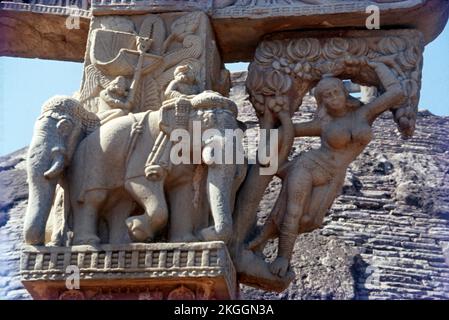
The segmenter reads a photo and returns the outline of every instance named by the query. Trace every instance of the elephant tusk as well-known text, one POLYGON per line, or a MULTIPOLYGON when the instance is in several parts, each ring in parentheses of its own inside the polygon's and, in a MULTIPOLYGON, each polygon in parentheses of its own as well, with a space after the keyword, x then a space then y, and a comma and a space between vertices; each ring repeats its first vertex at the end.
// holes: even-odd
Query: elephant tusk
POLYGON ((50 180, 59 177, 64 169, 65 165, 64 157, 62 154, 58 154, 54 159, 50 168, 50 169, 45 172, 44 175, 45 178, 50 180))

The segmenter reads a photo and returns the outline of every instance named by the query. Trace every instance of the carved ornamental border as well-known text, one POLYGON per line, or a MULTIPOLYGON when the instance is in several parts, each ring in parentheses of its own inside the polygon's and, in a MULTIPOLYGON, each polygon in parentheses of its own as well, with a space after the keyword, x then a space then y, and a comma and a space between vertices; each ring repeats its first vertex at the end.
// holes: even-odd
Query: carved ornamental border
POLYGON ((249 18, 256 19, 280 16, 304 16, 349 13, 364 13, 368 5, 376 4, 382 10, 392 10, 413 8, 425 4, 426 0, 406 0, 397 2, 377 3, 373 1, 342 1, 326 4, 316 4, 294 3, 290 4, 280 3, 257 5, 229 5, 223 8, 217 5, 217 1, 211 0, 94 0, 90 3, 86 0, 61 0, 57 2, 46 0, 38 0, 26 2, 14 1, 0 1, 0 10, 39 13, 57 15, 82 17, 90 19, 92 14, 137 13, 151 13, 190 11, 202 11, 207 13, 214 19, 241 18, 249 18))
POLYGON ((353 13, 365 13, 367 6, 375 4, 379 7, 381 11, 386 10, 401 9, 412 8, 424 4, 427 0, 407 0, 398 2, 378 3, 368 0, 360 1, 342 0, 342 1, 325 4, 315 4, 317 5, 301 3, 290 4, 279 4, 267 6, 231 6, 220 9, 214 9, 213 14, 213 19, 238 18, 262 18, 282 16, 305 16, 330 14, 353 13))
POLYGON ((71 6, 67 6, 51 4, 46 0, 38 0, 33 3, 25 3, 21 2, 9 1, 0 2, 0 10, 22 12, 27 12, 45 14, 64 16, 68 16, 79 17, 89 19, 91 18, 91 12, 90 7, 83 8, 83 4, 86 0, 76 0, 71 6))
POLYGON ((405 0, 397 2, 378 2, 367 0, 361 1, 347 0, 333 1, 328 4, 312 4, 302 3, 299 1, 290 3, 274 1, 267 3, 258 4, 257 2, 252 2, 246 5, 236 3, 227 5, 220 4, 223 0, 92 0, 92 10, 93 14, 97 14, 126 13, 130 14, 135 13, 152 12, 154 13, 176 11, 202 11, 206 12, 214 19, 237 18, 248 18, 257 19, 269 17, 284 16, 303 16, 348 13, 365 13, 366 7, 373 4, 377 5, 382 10, 392 10, 412 8, 424 4, 427 0, 405 0))
POLYGON ((319 32, 285 33, 271 36, 262 41, 256 51, 254 60, 250 66, 246 85, 253 105, 261 119, 268 107, 271 112, 277 113, 284 109, 292 114, 297 111, 306 92, 313 88, 323 76, 330 75, 345 79, 349 79, 358 84, 368 86, 374 86, 383 89, 380 81, 370 68, 357 66, 357 61, 363 59, 385 63, 390 67, 398 78, 407 96, 407 102, 392 111, 399 130, 404 137, 411 137, 415 129, 420 93, 423 61, 424 41, 422 33, 416 30, 408 29, 401 30, 363 31, 350 31, 342 30, 330 31, 323 37, 319 32), (345 62, 349 60, 353 60, 356 64, 351 68, 347 68, 345 62))
POLYGON ((65 281, 67 276, 66 269, 69 265, 79 266, 81 278, 85 280, 118 279, 167 279, 217 277, 224 278, 231 293, 236 292, 236 273, 227 249, 223 242, 205 242, 201 243, 161 243, 118 245, 102 245, 97 248, 90 246, 56 247, 31 246, 27 245, 23 247, 21 257, 21 271, 22 281, 27 282, 51 280, 56 281, 65 281))

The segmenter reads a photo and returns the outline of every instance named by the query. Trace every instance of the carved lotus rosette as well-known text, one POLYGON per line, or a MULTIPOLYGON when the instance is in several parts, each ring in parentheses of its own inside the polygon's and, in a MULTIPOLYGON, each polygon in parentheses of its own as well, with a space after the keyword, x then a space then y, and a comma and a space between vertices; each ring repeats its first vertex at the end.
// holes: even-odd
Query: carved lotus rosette
POLYGON ((424 44, 423 37, 419 31, 413 30, 390 31, 368 32, 364 31, 342 32, 326 37, 306 37, 310 34, 293 38, 289 35, 276 35, 262 42, 256 52, 254 62, 250 65, 247 86, 250 93, 252 102, 259 116, 263 115, 267 108, 276 114, 282 110, 287 110, 292 114, 298 109, 306 92, 313 88, 323 76, 330 75, 349 80, 361 85, 378 87, 381 91, 385 90, 375 72, 364 61, 385 63, 400 81, 407 98, 405 103, 391 110, 400 131, 404 136, 409 137, 414 132, 420 94, 424 44))

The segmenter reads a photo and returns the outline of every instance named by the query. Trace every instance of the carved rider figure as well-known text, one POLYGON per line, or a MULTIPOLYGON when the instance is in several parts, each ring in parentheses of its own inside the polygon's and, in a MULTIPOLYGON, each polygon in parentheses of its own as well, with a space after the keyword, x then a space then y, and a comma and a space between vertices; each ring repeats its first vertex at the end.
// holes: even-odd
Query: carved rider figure
POLYGON ((176 67, 174 74, 174 80, 171 81, 165 92, 165 101, 163 104, 162 109, 166 108, 174 104, 176 109, 176 114, 175 123, 164 123, 163 118, 160 124, 161 131, 159 139, 160 144, 155 144, 155 147, 150 155, 145 169, 145 173, 148 178, 154 180, 158 180, 163 178, 170 166, 169 159, 169 154, 172 144, 168 138, 172 130, 178 128, 185 128, 191 106, 188 100, 200 93, 200 89, 197 83, 195 75, 191 67, 186 65, 176 67))

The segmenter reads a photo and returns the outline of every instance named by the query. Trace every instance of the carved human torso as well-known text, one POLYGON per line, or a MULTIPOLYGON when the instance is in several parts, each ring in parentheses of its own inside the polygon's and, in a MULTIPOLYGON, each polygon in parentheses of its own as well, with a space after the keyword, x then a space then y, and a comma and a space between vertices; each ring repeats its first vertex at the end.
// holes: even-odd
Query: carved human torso
POLYGON ((325 157, 326 155, 337 167, 340 165, 346 167, 358 156, 372 139, 372 128, 366 119, 357 111, 347 112, 345 116, 337 118, 333 118, 327 121, 323 121, 321 138, 322 144, 320 149, 325 157))

